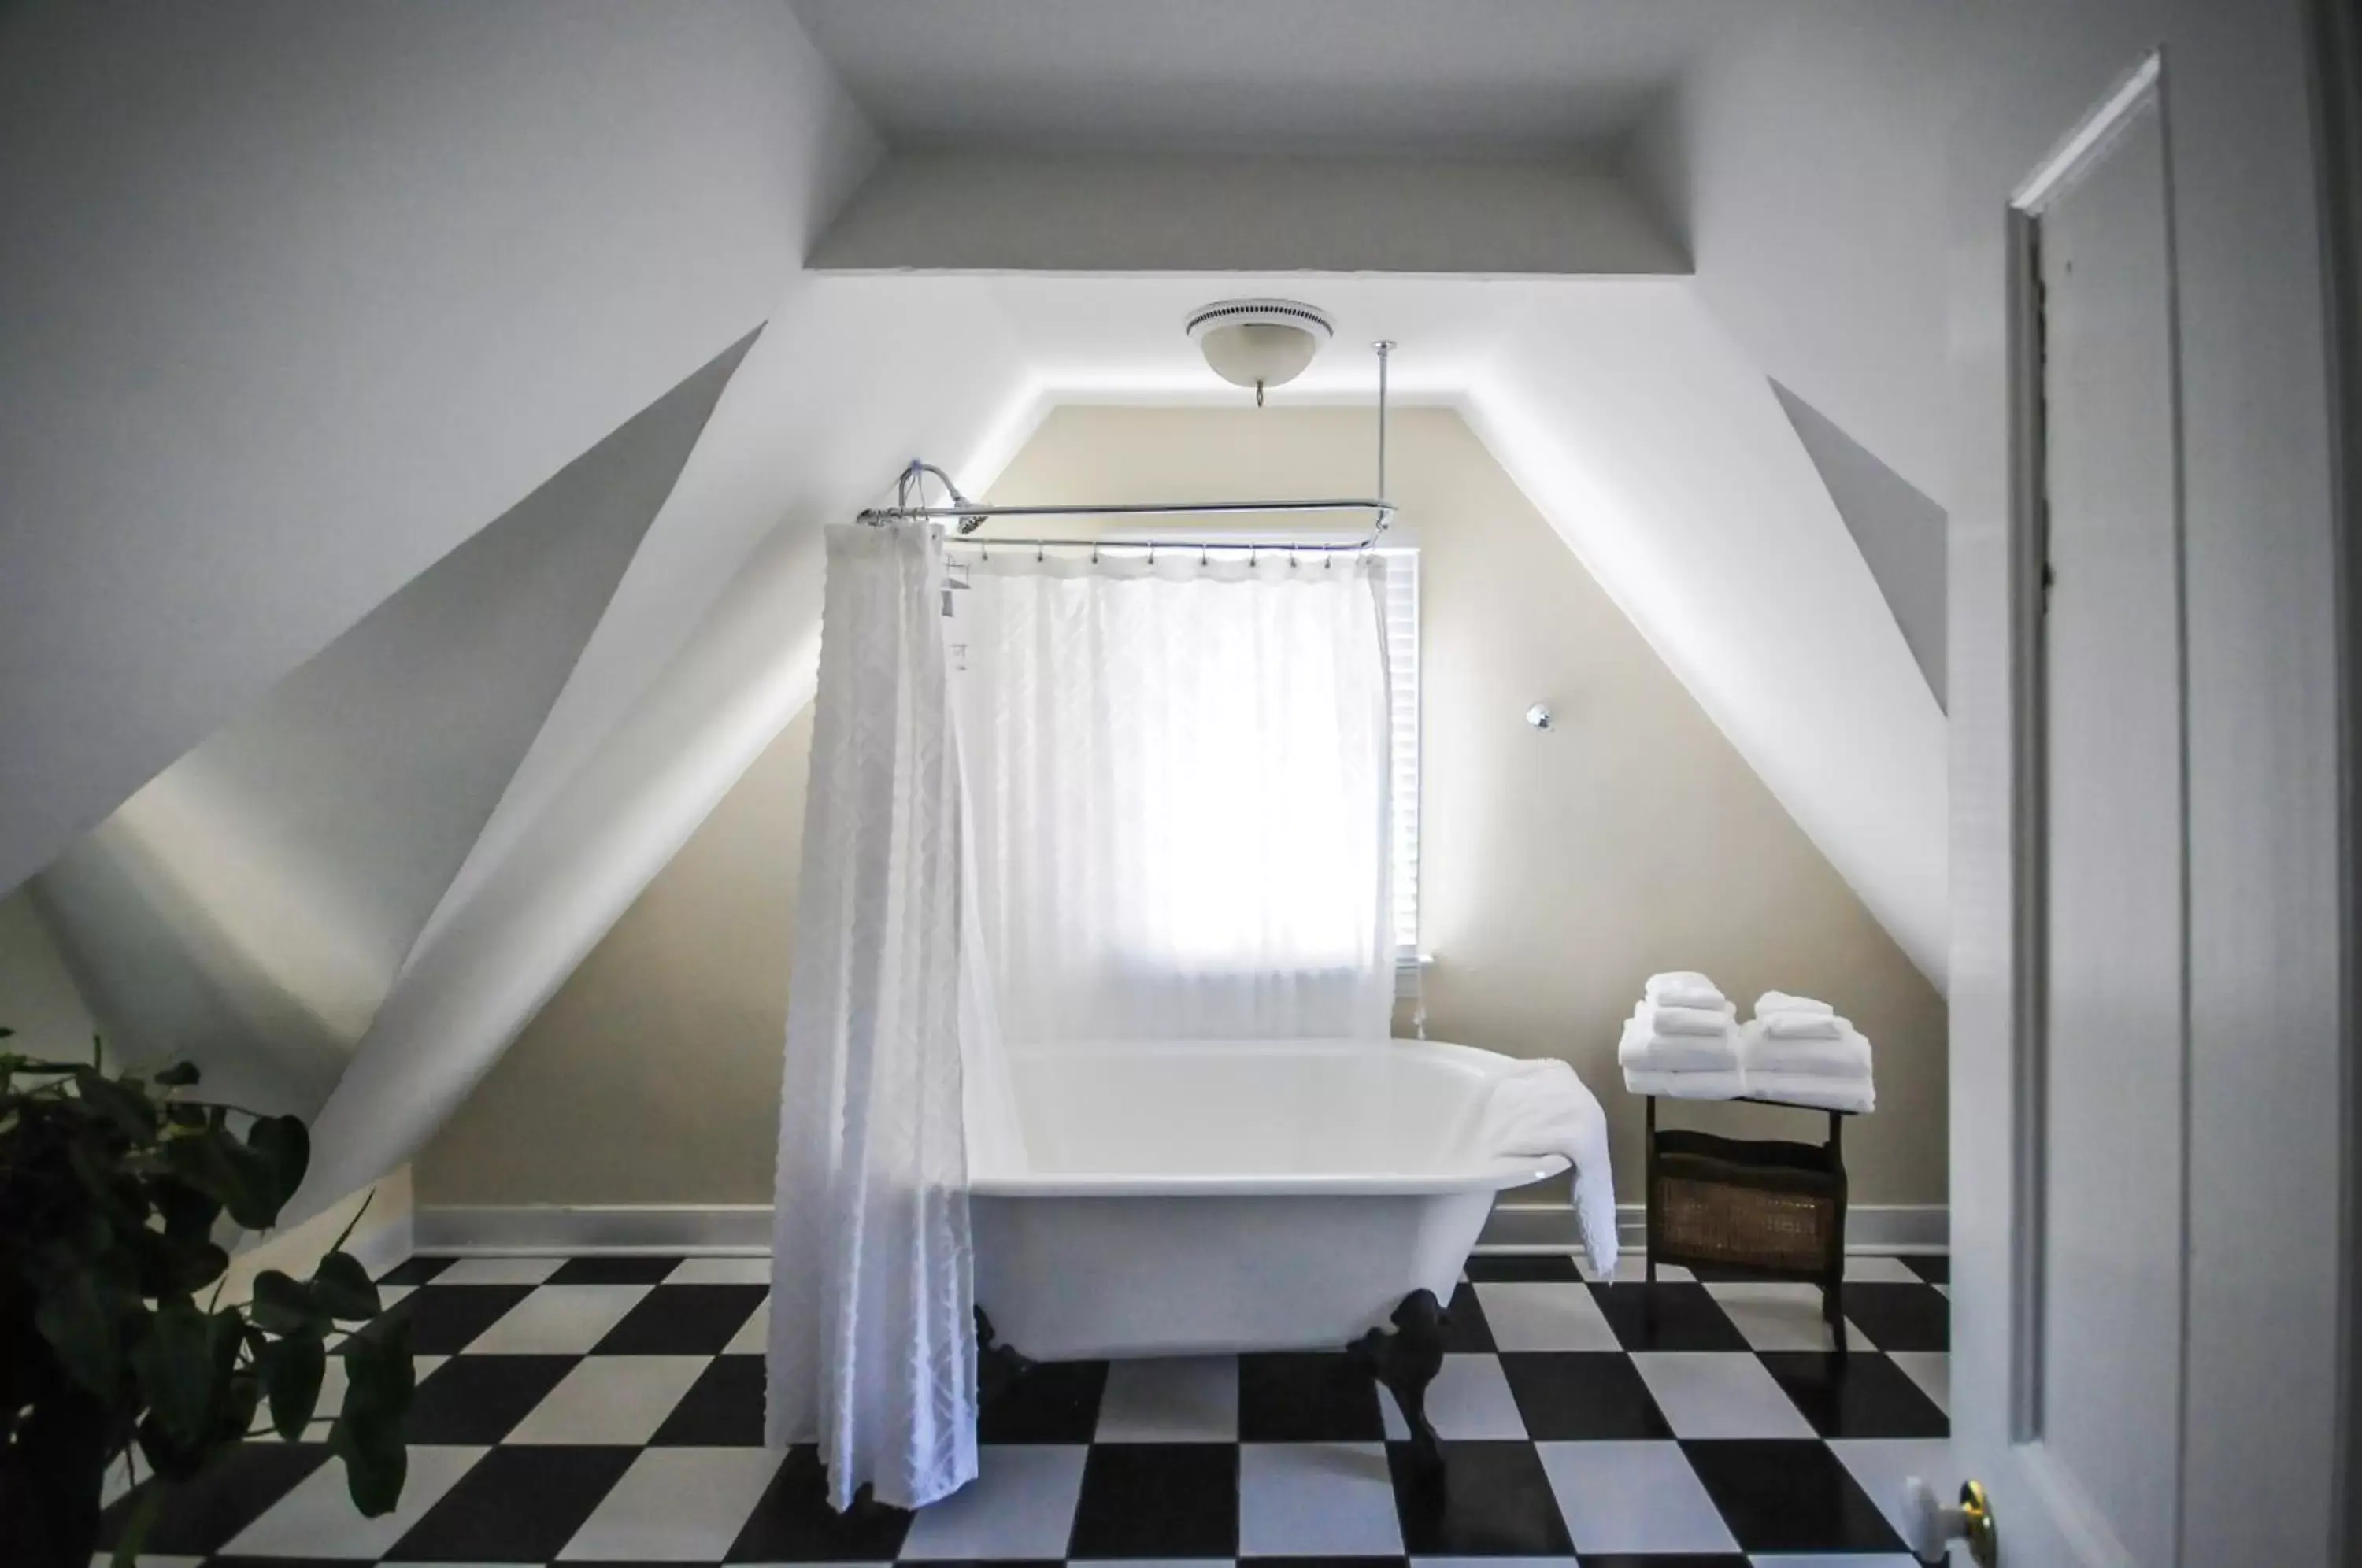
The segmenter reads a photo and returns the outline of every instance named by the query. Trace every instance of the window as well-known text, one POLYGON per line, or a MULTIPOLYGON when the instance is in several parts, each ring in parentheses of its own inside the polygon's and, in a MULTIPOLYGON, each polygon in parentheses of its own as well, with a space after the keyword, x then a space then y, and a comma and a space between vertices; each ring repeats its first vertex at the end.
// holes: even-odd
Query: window
POLYGON ((1419 974, 1418 893, 1420 826, 1419 556, 1416 547, 1394 547, 1378 551, 1385 569, 1385 630, 1392 695, 1392 876, 1398 996, 1415 996, 1419 974))
POLYGON ((1418 554, 1407 546, 1360 557, 1176 551, 1153 563, 1137 554, 1099 561, 977 552, 965 563, 968 591, 954 593, 965 766, 974 811, 983 921, 1010 1038, 1364 1033, 1418 978, 1418 554))

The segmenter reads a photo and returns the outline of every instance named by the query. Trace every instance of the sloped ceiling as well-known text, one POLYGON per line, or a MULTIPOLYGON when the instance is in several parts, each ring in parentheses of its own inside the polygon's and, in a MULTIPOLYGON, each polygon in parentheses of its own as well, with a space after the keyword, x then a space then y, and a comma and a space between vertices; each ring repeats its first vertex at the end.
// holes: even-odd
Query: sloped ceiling
POLYGON ((532 0, 429 6, 375 0, 213 0, 203 6, 109 6, 33 0, 0 11, 0 890, 17 886, 162 769, 408 580, 764 320, 800 261, 810 234, 877 158, 877 145, 782 4, 729 0, 677 7, 532 0))
POLYGON ((198 1062, 212 1091, 258 1110, 314 1112, 326 1097, 543 723, 748 345, 742 340, 419 576, 138 792, 34 880, 35 897, 119 1059, 198 1062))

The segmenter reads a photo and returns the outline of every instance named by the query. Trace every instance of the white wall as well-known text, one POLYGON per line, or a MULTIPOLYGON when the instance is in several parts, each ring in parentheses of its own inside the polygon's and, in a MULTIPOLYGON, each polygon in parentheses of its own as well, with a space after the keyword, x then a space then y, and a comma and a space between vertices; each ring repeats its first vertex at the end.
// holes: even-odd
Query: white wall
POLYGON ((808 237, 876 157, 876 143, 781 4, 747 0, 658 8, 615 0, 514 0, 502 5, 221 0, 204 6, 97 6, 39 0, 0 10, 0 204, 9 234, 0 275, 0 889, 13 887, 252 698, 404 582, 762 320, 801 260, 808 237))
POLYGON ((1943 503, 1952 455, 1946 410, 1944 133, 1966 85, 1953 40, 1976 7, 1872 0, 1809 0, 1798 5, 1750 7, 1760 26, 1729 29, 1697 61, 1635 139, 1630 168, 1693 260, 1700 295, 1764 372, 1791 389, 1921 492, 1943 503))

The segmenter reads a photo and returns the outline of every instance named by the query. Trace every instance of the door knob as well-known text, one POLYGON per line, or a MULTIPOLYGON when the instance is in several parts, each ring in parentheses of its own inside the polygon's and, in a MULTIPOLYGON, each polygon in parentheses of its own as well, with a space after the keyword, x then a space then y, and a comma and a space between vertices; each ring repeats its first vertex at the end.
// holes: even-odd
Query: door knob
POLYGON ((1957 1506, 1941 1505, 1933 1487, 1918 1476, 1909 1477, 1909 1516, 1914 1525, 1910 1546, 1921 1563, 1940 1564, 1946 1560, 1948 1542, 1956 1539, 1966 1541, 1970 1560, 1979 1568, 1995 1568, 1999 1559, 1997 1526, 1985 1488, 1974 1479, 1962 1483, 1957 1506))

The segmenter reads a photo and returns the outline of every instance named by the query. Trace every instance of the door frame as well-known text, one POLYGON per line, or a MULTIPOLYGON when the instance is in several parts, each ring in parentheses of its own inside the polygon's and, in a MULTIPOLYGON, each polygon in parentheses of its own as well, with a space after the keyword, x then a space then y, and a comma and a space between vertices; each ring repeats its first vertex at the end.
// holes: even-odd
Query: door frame
POLYGON ((2354 948, 2362 928, 2362 626, 2357 626, 2357 607, 2362 607, 2362 17, 2342 0, 2304 0, 2304 28, 2312 102, 2315 180, 2321 219, 2330 441, 2333 547, 2335 561, 2338 703, 2340 908, 2341 1208, 2338 1293, 2345 1336, 2338 1349, 2335 1492, 2331 1562, 2355 1562, 2362 1550, 2362 957, 2354 948))
MULTIPOLYGON (((2076 177, 2137 111, 2153 106, 2166 148, 2168 276, 2173 279, 2169 109, 2163 50, 2146 53, 2011 193, 2006 208, 2005 287, 2009 465, 2006 550, 2011 760, 2009 834, 2011 845, 2010 1120, 2007 1427, 2013 1480, 2038 1495, 2043 1512, 2081 1562, 2131 1563, 2130 1552, 2077 1491, 2063 1485, 2045 1459, 2040 1407, 2044 1378, 2043 1325, 2047 1187, 2047 797, 2046 580, 2048 525, 2041 225, 2049 200, 2076 177)), ((2183 978, 2178 1047, 2186 1095, 2190 1077, 2187 719, 2182 736, 2183 904, 2180 934, 2183 978)), ((2168 297, 2171 407, 2177 434, 2182 423, 2178 298, 2168 297)), ((2173 534, 2178 600, 2186 559, 2180 445, 2176 441, 2173 534)), ((2180 1218, 2181 1320, 2187 1331, 2190 1216, 2186 1195, 2180 1218)), ((2177 1519, 2174 1549, 2179 1555, 2184 1531, 2177 1519)))

